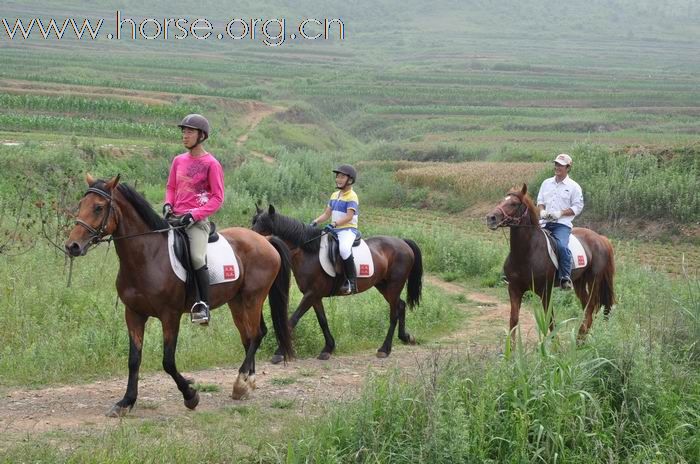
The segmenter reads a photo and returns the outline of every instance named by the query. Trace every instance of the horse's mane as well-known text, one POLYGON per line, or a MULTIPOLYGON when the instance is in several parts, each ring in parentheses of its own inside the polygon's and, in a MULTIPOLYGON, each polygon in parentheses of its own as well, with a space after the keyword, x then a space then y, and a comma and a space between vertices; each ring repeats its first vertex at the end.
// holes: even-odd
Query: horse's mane
POLYGON ((528 211, 528 215, 530 220, 530 224, 534 225, 539 224, 539 218, 538 209, 534 202, 528 193, 523 194, 519 188, 515 188, 508 192, 508 195, 512 195, 517 196, 526 207, 528 211))
POLYGON ((321 230, 315 227, 309 226, 298 220, 275 212, 271 215, 266 212, 269 216, 273 224, 273 234, 292 243, 305 251, 312 252, 318 252, 320 248, 320 239, 321 230))
POLYGON ((148 201, 132 187, 127 184, 121 183, 116 187, 119 191, 134 208, 138 214, 144 221, 151 230, 156 230, 168 228, 168 224, 160 215, 155 212, 148 201))
MULTIPOLYGON (((155 212, 148 201, 132 187, 124 183, 119 183, 117 189, 124 197, 134 209, 141 218, 151 230, 156 230, 168 228, 168 223, 159 215, 155 212)), ((102 180, 98 180, 92 187, 103 191, 109 193, 106 187, 106 182, 102 180)))

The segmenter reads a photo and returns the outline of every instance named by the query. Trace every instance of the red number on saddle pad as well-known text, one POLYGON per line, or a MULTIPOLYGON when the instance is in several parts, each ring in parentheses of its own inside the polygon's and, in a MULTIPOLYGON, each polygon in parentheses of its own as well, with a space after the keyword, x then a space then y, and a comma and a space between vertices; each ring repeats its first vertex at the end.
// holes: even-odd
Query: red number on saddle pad
POLYGON ((368 276, 370 271, 369 270, 369 265, 367 264, 360 264, 360 275, 363 276, 368 276))
POLYGON ((583 266, 585 263, 585 257, 582 255, 578 255, 578 264, 579 266, 583 266))
POLYGON ((224 278, 227 279, 235 279, 235 267, 232 265, 225 265, 223 266, 224 272, 224 278))

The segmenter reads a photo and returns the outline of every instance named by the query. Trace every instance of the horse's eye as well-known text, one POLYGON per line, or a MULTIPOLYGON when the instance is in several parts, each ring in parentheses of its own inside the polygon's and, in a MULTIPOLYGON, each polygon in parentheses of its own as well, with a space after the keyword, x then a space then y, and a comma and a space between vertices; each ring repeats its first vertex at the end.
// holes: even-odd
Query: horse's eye
POLYGON ((102 212, 103 211, 103 207, 101 205, 97 205, 96 207, 95 205, 95 212, 98 213, 102 212))

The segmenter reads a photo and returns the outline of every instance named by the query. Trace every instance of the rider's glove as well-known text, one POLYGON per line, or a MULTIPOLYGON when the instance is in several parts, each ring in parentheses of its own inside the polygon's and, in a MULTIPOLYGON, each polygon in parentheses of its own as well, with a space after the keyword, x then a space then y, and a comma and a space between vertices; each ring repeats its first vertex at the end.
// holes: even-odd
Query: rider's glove
POLYGON ((327 233, 335 233, 334 227, 330 224, 328 224, 322 229, 327 233))
POLYGON ((311 227, 315 227, 317 226, 317 222, 315 221, 313 221, 309 223, 310 228, 311 227))
POLYGON ((163 206, 163 218, 167 220, 171 216, 173 215, 173 211, 172 206, 170 203, 165 203, 163 206))
POLYGON ((187 213, 181 217, 178 224, 180 226, 185 226, 185 227, 189 226, 195 222, 195 218, 194 220, 192 213, 187 213))
POLYGON ((560 211, 554 211, 549 213, 549 217, 553 220, 555 221, 561 218, 562 214, 562 212, 560 211))

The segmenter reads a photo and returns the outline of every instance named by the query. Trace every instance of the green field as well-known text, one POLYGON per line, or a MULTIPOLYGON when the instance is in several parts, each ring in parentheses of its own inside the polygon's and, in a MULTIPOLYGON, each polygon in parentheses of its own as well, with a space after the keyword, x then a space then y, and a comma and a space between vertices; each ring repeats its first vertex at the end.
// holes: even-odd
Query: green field
MULTIPOLYGON (((17 19, 105 18, 99 39, 9 38, 0 21, 0 387, 7 418, 0 423, 8 438, 0 447, 0 462, 570 462, 691 463, 700 461, 700 285, 697 274, 700 267, 700 6, 689 0, 501 1, 376 2, 244 1, 223 8, 217 2, 121 2, 120 13, 134 18, 207 17, 219 28, 232 17, 287 18, 287 36, 303 18, 342 18, 346 39, 286 42, 269 48, 259 40, 108 40, 105 33, 115 30, 115 5, 62 0, 48 6, 37 2, 6 2, 0 10, 10 29, 17 19), (231 384, 203 383, 200 388, 209 404, 187 414, 169 377, 168 406, 143 387, 135 418, 104 423, 100 384, 127 383, 128 338, 114 284, 119 262, 113 248, 103 245, 74 261, 68 289, 69 262, 51 243, 64 244, 88 173, 106 179, 119 173, 160 211, 170 160, 183 151, 176 123, 190 111, 207 115, 214 129, 206 147, 221 161, 226 173, 226 203, 214 218, 218 226, 249 226, 255 204, 273 204, 282 213, 307 222, 320 213, 333 188, 331 168, 344 161, 358 166, 362 234, 410 237, 422 247, 427 275, 422 306, 407 315, 408 329, 418 337, 419 347, 394 346, 395 366, 371 364, 388 326, 387 304, 376 291, 325 303, 338 350, 326 364, 313 360, 324 343, 313 314, 301 321, 294 339, 301 366, 273 372, 247 404, 221 398, 231 384), (555 292, 556 333, 551 337, 536 329, 516 348, 505 345, 506 318, 481 320, 479 298, 493 298, 489 305, 507 305, 507 290, 498 277, 508 249, 507 234, 487 230, 483 218, 510 186, 527 183, 532 194, 551 172, 551 161, 560 151, 573 154, 572 177, 582 185, 587 206, 577 223, 608 234, 616 250, 618 302, 607 324, 599 317, 585 346, 573 340, 581 314, 574 296, 555 292), (288 393, 326 382, 330 390, 308 398, 288 393), (70 387, 86 393, 53 405, 51 397, 70 387), (76 423, 56 424, 61 412, 76 408, 76 423)), ((178 367, 205 379, 218 369, 237 369, 244 352, 226 310, 219 309, 207 331, 192 329, 184 319, 178 347, 178 367)), ((153 320, 147 327, 141 378, 150 380, 161 371, 161 325, 153 320)), ((275 349, 269 335, 257 355, 261 365, 275 349)), ((293 284, 290 313, 302 296, 293 284)), ((540 303, 530 297, 523 312, 534 312, 540 303)))

